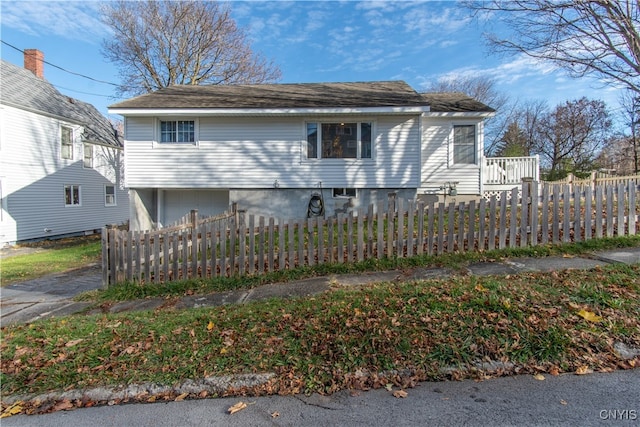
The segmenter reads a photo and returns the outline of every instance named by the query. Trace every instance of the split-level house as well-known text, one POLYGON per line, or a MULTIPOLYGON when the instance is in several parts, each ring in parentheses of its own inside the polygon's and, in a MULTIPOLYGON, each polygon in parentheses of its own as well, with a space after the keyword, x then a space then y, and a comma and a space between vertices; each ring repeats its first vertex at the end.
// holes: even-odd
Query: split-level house
POLYGON ((196 208, 201 215, 212 215, 226 210, 231 202, 249 213, 286 218, 301 218, 310 215, 332 215, 388 199, 390 192, 403 199, 460 195, 477 196, 483 193, 483 121, 494 114, 493 109, 460 93, 420 94, 403 81, 374 82, 241 85, 173 86, 111 105, 108 112, 124 116, 126 185, 131 190, 131 229, 149 229, 170 224, 196 208))
POLYGON ((123 224, 128 220, 129 212, 128 190, 123 186, 123 151, 122 138, 107 119, 89 104, 62 94, 44 78, 44 56, 39 50, 26 50, 24 68, 2 60, 0 67, 0 181, 1 202, 0 221, 0 244, 12 244, 18 242, 92 233, 98 231, 107 224, 123 224))

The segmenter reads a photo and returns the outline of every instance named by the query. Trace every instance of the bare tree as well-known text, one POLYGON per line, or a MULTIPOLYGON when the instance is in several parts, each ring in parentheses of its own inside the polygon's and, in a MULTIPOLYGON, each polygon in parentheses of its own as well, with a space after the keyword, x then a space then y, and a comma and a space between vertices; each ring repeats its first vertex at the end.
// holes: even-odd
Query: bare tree
POLYGON ((567 70, 571 76, 581 77, 587 74, 592 74, 611 83, 621 85, 637 93, 640 93, 640 36, 638 30, 640 19, 640 2, 636 0, 492 0, 488 1, 466 1, 464 4, 476 12, 484 12, 504 23, 513 33, 509 35, 486 34, 489 43, 497 52, 522 53, 538 59, 551 62, 567 70))
POLYGON ((210 1, 175 1, 163 0, 129 1, 120 0, 105 3, 102 8, 102 19, 113 31, 112 38, 103 41, 103 55, 120 67, 121 83, 119 94, 142 94, 175 84, 195 85, 202 84, 226 84, 263 83, 277 81, 281 75, 279 68, 252 50, 245 34, 234 22, 228 5, 210 1))
POLYGON ((427 88, 425 92, 460 92, 496 110, 497 115, 485 121, 485 146, 484 150, 486 155, 491 155, 496 153, 500 148, 501 142, 499 139, 506 129, 506 124, 509 120, 511 107, 509 97, 496 89, 496 84, 494 79, 484 76, 467 77, 462 76, 450 79, 442 79, 427 88))
POLYGON ((622 123, 625 127, 619 134, 612 138, 610 142, 604 150, 599 159, 603 166, 610 169, 614 169, 619 174, 638 174, 640 171, 640 97, 637 93, 630 91, 626 91, 621 95, 620 99, 622 123))
POLYGON ((596 158, 609 136, 612 124, 609 114, 603 101, 589 100, 584 97, 575 101, 568 101, 541 117, 535 128, 534 143, 533 151, 541 155, 541 161, 549 170, 547 179, 552 180, 561 178, 569 172, 580 174, 591 170, 594 166, 596 158))
POLYGON ((541 120, 548 112, 548 104, 544 101, 536 101, 535 100, 519 104, 514 107, 508 122, 506 130, 500 139, 502 145, 497 155, 506 157, 521 156, 529 156, 535 154, 536 139, 539 125, 541 120))
POLYGON ((622 95, 620 103, 622 107, 626 124, 629 129, 629 133, 626 137, 626 143, 623 149, 629 153, 632 160, 632 169, 635 174, 638 174, 640 170, 640 164, 639 160, 640 154, 640 95, 631 91, 627 91, 622 95))

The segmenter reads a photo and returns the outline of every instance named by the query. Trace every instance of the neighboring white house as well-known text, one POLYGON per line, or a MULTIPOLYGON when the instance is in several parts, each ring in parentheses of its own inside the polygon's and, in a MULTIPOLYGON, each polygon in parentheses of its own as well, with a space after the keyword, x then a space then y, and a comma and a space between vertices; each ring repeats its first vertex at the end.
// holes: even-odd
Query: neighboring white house
POLYGON ((3 60, 0 65, 1 74, 0 113, 0 194, 1 198, 0 225, 0 244, 12 244, 17 242, 90 233, 99 230, 107 224, 123 224, 129 219, 129 194, 123 185, 123 158, 122 141, 109 121, 91 105, 59 93, 43 76, 43 54, 36 50, 26 50, 25 55, 25 69, 3 60))
POLYGON ((330 215, 387 199, 390 192, 399 198, 412 199, 430 194, 443 194, 454 186, 459 194, 478 195, 482 194, 483 120, 493 115, 492 109, 464 95, 455 93, 421 95, 403 81, 378 82, 245 85, 173 86, 112 105, 108 111, 125 117, 126 186, 131 190, 131 229, 146 229, 168 225, 195 208, 203 215, 212 215, 225 210, 233 202, 249 213, 290 218, 321 214, 330 215), (318 209, 314 196, 321 196, 324 213, 318 209))

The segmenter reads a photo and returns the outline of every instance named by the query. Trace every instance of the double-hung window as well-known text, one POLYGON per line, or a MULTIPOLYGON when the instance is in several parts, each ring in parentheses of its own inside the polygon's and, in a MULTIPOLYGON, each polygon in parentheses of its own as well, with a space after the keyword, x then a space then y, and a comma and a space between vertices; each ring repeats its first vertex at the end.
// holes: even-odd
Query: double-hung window
POLYGON ((115 186, 111 185, 106 185, 105 188, 105 206, 115 206, 116 204, 116 199, 115 186))
POLYGON ((66 159, 73 160, 73 129, 69 127, 65 126, 61 126, 60 143, 61 141, 61 158, 66 159))
POLYGON ((86 144, 83 144, 83 164, 84 168, 93 168, 93 145, 84 143, 86 144))
POLYGON ((159 143, 178 143, 195 144, 196 139, 195 132, 195 120, 160 120, 160 134, 159 143))
POLYGON ((372 122, 327 122, 323 123, 315 122, 308 122, 306 125, 307 139, 307 158, 312 159, 368 159, 372 158, 372 122))
POLYGON ((455 125, 453 128, 453 164, 476 164, 476 129, 475 125, 455 125))
POLYGON ((64 185, 65 201, 65 206, 81 206, 80 191, 80 185, 64 185))

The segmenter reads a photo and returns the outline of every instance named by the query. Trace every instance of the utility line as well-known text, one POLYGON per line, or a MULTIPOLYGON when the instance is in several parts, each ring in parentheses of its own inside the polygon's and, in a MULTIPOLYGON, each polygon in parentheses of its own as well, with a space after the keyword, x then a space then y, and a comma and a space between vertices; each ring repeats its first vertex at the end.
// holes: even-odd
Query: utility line
POLYGON ((59 89, 62 89, 66 91, 70 91, 82 94, 101 97, 108 98, 116 99, 117 97, 113 95, 109 95, 93 93, 89 92, 78 91, 78 90, 65 87, 61 86, 51 83, 51 85, 59 89))
MULTIPOLYGON (((74 75, 94 81, 100 83, 108 84, 114 86, 119 87, 120 85, 110 82, 93 78, 79 73, 73 72, 51 63, 45 60, 41 61, 48 65, 70 74, 74 75)), ((24 54, 26 54, 23 50, 14 46, 9 43, 5 42, 4 40, 0 40, 4 44, 24 54)))

